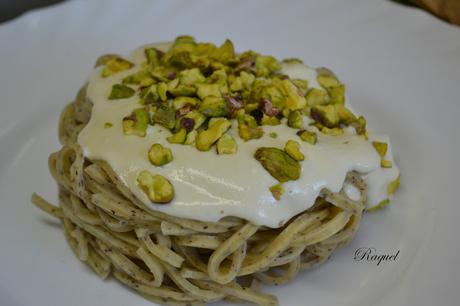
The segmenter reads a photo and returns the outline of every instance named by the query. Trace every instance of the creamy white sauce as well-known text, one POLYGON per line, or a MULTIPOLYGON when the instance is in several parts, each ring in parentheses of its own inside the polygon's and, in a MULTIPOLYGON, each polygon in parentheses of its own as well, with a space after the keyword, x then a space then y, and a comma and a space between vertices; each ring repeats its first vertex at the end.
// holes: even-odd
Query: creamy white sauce
MULTIPOLYGON (((284 183, 285 193, 279 201, 275 200, 270 192, 269 187, 278 183, 252 156, 259 147, 265 146, 283 148, 288 139, 299 140, 295 130, 283 124, 276 126, 264 126, 264 138, 243 142, 237 134, 236 121, 229 133, 237 140, 238 152, 232 155, 217 155, 214 149, 203 153, 192 146, 167 143, 165 138, 170 135, 169 131, 158 125, 149 128, 145 138, 134 136, 124 136, 122 129, 122 118, 130 114, 132 110, 139 107, 138 96, 120 100, 108 100, 107 98, 113 84, 120 83, 122 78, 136 71, 144 58, 142 47, 133 52, 129 58, 137 65, 131 69, 106 78, 100 78, 100 68, 96 68, 89 77, 87 96, 94 104, 90 121, 80 134, 78 140, 87 158, 106 160, 121 179, 139 199, 152 209, 176 216, 204 221, 216 221, 226 216, 234 216, 246 219, 258 225, 278 227, 297 214, 311 207, 322 189, 326 188, 333 192, 341 191, 347 173, 352 170, 367 173, 366 181, 369 185, 369 204, 377 204, 376 200, 387 198, 385 186, 397 176, 398 168, 380 169, 380 158, 370 142, 350 133, 339 137, 319 135, 317 145, 311 145, 302 141, 300 149, 305 156, 305 161, 301 162, 302 171, 299 180, 284 183), (136 183, 136 177, 141 170, 145 170, 168 177, 175 189, 175 196, 171 204, 153 204, 136 183), (162 167, 153 166, 148 160, 147 153, 152 143, 160 143, 172 149, 174 157, 172 162, 162 167), (110 128, 103 128, 106 121, 114 125, 110 128), (278 138, 268 137, 271 132, 278 133, 278 138)), ((308 67, 290 64, 283 67, 283 72, 295 78, 307 79, 311 87, 316 81, 316 71, 308 67)), ((359 195, 350 186, 344 190, 352 199, 359 195)), ((161 44, 158 48, 167 49, 168 44, 161 44)), ((386 159, 392 160, 390 149, 386 159)))

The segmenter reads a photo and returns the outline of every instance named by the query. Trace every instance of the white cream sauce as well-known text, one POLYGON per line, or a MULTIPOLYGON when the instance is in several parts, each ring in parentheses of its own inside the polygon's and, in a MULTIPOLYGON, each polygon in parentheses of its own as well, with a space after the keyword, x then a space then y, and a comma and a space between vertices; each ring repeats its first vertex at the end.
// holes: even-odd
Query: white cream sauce
MULTIPOLYGON (((390 169, 381 169, 379 156, 369 141, 355 135, 349 134, 338 137, 319 135, 317 145, 311 145, 300 141, 305 160, 301 163, 302 171, 299 180, 284 183, 285 193, 279 201, 275 200, 270 192, 269 187, 278 183, 252 156, 257 148, 265 146, 283 148, 288 139, 299 140, 295 130, 288 127, 284 124, 277 126, 264 126, 264 138, 244 142, 239 138, 235 121, 230 132, 237 142, 239 150, 234 155, 217 155, 214 149, 203 153, 192 146, 167 143, 165 138, 170 135, 169 131, 158 125, 149 128, 145 138, 134 136, 124 136, 122 129, 122 118, 130 114, 132 110, 140 106, 136 95, 131 98, 111 101, 107 98, 113 84, 120 83, 122 78, 135 72, 143 60, 143 49, 139 48, 131 54, 130 59, 137 65, 131 69, 106 78, 100 78, 100 68, 95 68, 89 78, 87 96, 94 104, 90 121, 80 134, 78 140, 87 158, 106 160, 120 178, 141 201, 151 208, 171 215, 205 221, 216 221, 226 216, 234 216, 246 219, 258 225, 263 225, 274 228, 278 227, 297 214, 311 207, 322 189, 326 188, 333 192, 341 191, 347 173, 352 170, 367 174, 366 181, 369 186, 369 204, 376 205, 381 199, 388 198, 385 186, 399 175, 396 166, 390 169), (136 183, 136 177, 141 170, 145 170, 168 177, 175 189, 175 197, 170 204, 153 204, 136 183), (174 160, 165 166, 157 167, 150 164, 147 153, 152 143, 160 143, 172 149, 174 160), (106 121, 114 125, 110 128, 103 128, 106 121), (278 138, 268 137, 271 132, 278 133, 278 138)), ((301 64, 283 66, 283 72, 291 77, 307 79, 311 87, 316 81, 316 71, 301 64)), ((350 194, 350 198, 360 196, 350 186, 346 188, 350 194)), ((168 48, 168 44, 155 45, 164 50, 168 48)), ((392 160, 390 149, 386 159, 392 160)))

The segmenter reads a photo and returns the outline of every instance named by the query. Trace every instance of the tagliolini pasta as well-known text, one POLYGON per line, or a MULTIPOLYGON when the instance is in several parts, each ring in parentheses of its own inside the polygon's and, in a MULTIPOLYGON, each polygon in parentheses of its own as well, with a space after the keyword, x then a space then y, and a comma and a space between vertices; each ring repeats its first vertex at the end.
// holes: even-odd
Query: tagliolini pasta
MULTIPOLYGON (((397 187, 399 174, 387 149, 387 143, 369 140, 362 117, 356 117, 345 108, 342 85, 333 74, 326 70, 318 71, 317 78, 324 91, 311 86, 308 81, 281 73, 279 62, 271 57, 264 57, 254 52, 235 54, 229 40, 220 48, 207 44, 198 44, 190 37, 180 37, 164 51, 151 46, 142 48, 146 57, 146 62, 127 61, 117 56, 101 57, 93 77, 80 91, 75 100, 64 109, 60 118, 59 133, 62 148, 49 156, 49 170, 59 187, 59 206, 54 206, 36 194, 32 195, 32 203, 61 221, 66 239, 78 258, 87 264, 103 279, 112 276, 153 302, 168 305, 200 305, 224 299, 261 305, 278 305, 277 297, 260 291, 260 283, 275 285, 288 283, 301 271, 323 263, 335 249, 351 241, 357 230, 368 200, 368 190, 378 194, 374 189, 369 189, 369 182, 379 181, 385 188, 385 199, 378 205, 383 206, 397 187), (189 218, 169 213, 168 208, 181 205, 177 199, 182 181, 172 176, 173 168, 165 166, 175 164, 179 150, 188 144, 195 154, 238 155, 250 143, 265 138, 283 138, 285 134, 263 131, 275 125, 287 125, 298 138, 289 140, 284 147, 261 147, 255 151, 253 163, 262 179, 255 184, 271 180, 278 184, 263 187, 271 200, 261 204, 284 209, 299 186, 293 184, 306 179, 305 169, 316 160, 314 147, 330 141, 354 142, 356 137, 363 140, 363 152, 374 150, 367 160, 371 165, 366 173, 355 167, 339 169, 344 175, 337 190, 321 186, 309 195, 312 200, 308 203, 306 194, 304 209, 298 211, 291 209, 289 219, 275 221, 263 220, 262 214, 243 214, 245 206, 250 210, 251 203, 241 203, 243 210, 230 210, 214 221, 212 209, 223 211, 227 204, 205 206, 200 220, 195 211, 204 208, 196 205, 189 218), (114 161, 95 158, 82 134, 89 131, 95 134, 111 129, 118 133, 120 139, 156 139, 163 136, 149 126, 154 124, 169 132, 168 142, 160 143, 145 152, 145 159, 151 163, 148 169, 135 168, 136 158, 131 159, 135 176, 131 181, 114 161), (123 103, 123 99, 134 99, 137 91, 142 105, 134 104, 121 122, 105 122, 99 131, 89 130, 97 122, 96 103, 123 103), (108 88, 102 91, 110 101, 98 101, 89 92, 99 78, 108 88), (231 134, 231 121, 239 123, 238 133, 231 134), (190 116, 194 111, 204 119, 199 128, 197 116, 190 116), (221 127, 217 137, 213 133, 219 123, 221 127), (149 186, 150 180, 157 177, 159 181, 149 186), (218 89, 211 96, 203 92, 218 89), (304 118, 312 120, 309 125, 304 125, 304 118), (142 120, 144 112, 148 115, 144 125, 142 120), (119 85, 117 75, 124 77, 119 85)), ((108 135, 104 150, 114 150, 108 135)), ((246 195, 238 189, 243 201, 246 195)))

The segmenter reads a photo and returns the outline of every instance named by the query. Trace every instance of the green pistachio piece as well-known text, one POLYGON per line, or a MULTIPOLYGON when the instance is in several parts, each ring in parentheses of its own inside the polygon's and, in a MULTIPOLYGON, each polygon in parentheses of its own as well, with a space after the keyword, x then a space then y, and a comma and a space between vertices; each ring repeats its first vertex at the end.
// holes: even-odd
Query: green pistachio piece
POLYGON ((281 86, 283 90, 286 97, 285 107, 290 110, 303 109, 306 105, 306 99, 299 92, 298 88, 289 80, 286 79, 281 81, 281 86))
POLYGON ((97 67, 105 65, 111 60, 117 58, 121 57, 120 56, 115 54, 106 54, 101 56, 97 59, 97 60, 94 67, 97 67))
POLYGON ((171 67, 161 66, 154 66, 156 67, 150 69, 150 72, 153 78, 161 82, 166 82, 170 81, 171 77, 175 75, 176 73, 176 69, 171 67))
POLYGON ((175 116, 175 112, 174 108, 170 107, 159 107, 155 112, 152 117, 152 121, 161 125, 166 128, 172 130, 175 126, 176 119, 175 116))
POLYGON ((276 200, 280 200, 282 195, 285 193, 284 188, 282 183, 281 183, 274 185, 270 187, 269 188, 269 189, 273 196, 276 200))
POLYGON ((299 129, 303 129, 304 127, 303 117, 302 113, 298 110, 297 110, 289 112, 288 121, 287 123, 289 127, 299 129))
POLYGON ((338 127, 330 128, 323 126, 321 128, 321 132, 324 134, 334 136, 340 136, 344 134, 344 130, 343 129, 338 127))
POLYGON ((265 99, 270 101, 274 107, 281 109, 285 107, 286 101, 286 96, 283 90, 279 84, 262 84, 259 82, 255 82, 250 95, 252 101, 258 106, 261 100, 265 99))
POLYGON ((216 144, 217 152, 219 154, 232 154, 236 153, 237 149, 237 144, 233 137, 227 134, 223 134, 219 139, 216 144))
POLYGON ((207 129, 199 132, 196 138, 196 146, 198 150, 203 151, 209 151, 212 146, 231 126, 231 122, 223 118, 218 120, 211 126, 207 129))
POLYGON ((271 132, 270 134, 269 132, 269 136, 272 138, 276 139, 278 136, 279 135, 275 132, 271 132))
POLYGON ((186 137, 184 144, 187 145, 191 145, 195 143, 196 137, 198 133, 196 130, 193 130, 189 132, 186 137))
POLYGON ((301 59, 297 58, 285 58, 287 59, 283 59, 282 62, 285 63, 289 64, 292 63, 303 64, 303 61, 301 59))
POLYGON ((172 135, 166 138, 169 143, 178 144, 182 144, 185 142, 187 134, 187 131, 183 128, 182 127, 179 131, 172 135))
POLYGON ((235 53, 233 43, 229 40, 227 39, 219 48, 215 49, 213 53, 212 54, 212 58, 217 61, 222 63, 226 63, 230 61, 235 57, 235 53))
POLYGON ((201 99, 203 100, 205 97, 210 96, 221 97, 221 93, 219 89, 219 85, 217 84, 196 84, 197 92, 197 96, 201 99))
POLYGON ((361 116, 351 123, 351 126, 355 128, 355 130, 358 135, 365 135, 367 140, 366 122, 365 118, 361 116))
POLYGON ((169 180, 164 177, 160 175, 153 175, 147 171, 141 171, 136 179, 138 183, 142 189, 148 196, 151 201, 155 203, 169 203, 173 199, 174 195, 174 189, 172 185, 169 180))
POLYGON ((389 199, 386 199, 382 201, 377 204, 376 206, 366 209, 366 211, 371 212, 377 211, 385 207, 386 206, 387 206, 391 203, 389 199))
POLYGON ((281 123, 280 119, 274 116, 272 117, 268 116, 264 114, 263 115, 261 122, 261 125, 266 125, 275 126, 280 124, 281 123))
POLYGON ((311 88, 307 93, 305 97, 308 106, 321 105, 328 103, 329 99, 329 97, 327 91, 316 88, 311 88))
POLYGON ((196 106, 200 101, 196 98, 188 97, 180 96, 182 97, 178 97, 173 100, 173 106, 175 110, 177 110, 185 106, 186 105, 191 105, 196 106))
POLYGON ((256 57, 255 65, 256 71, 256 76, 261 77, 267 77, 274 72, 275 72, 281 69, 281 65, 280 64, 274 57, 270 56, 264 56, 260 55, 256 57))
POLYGON ((389 183, 387 187, 387 193, 390 195, 394 194, 399 187, 400 185, 400 176, 398 176, 395 180, 389 183))
POLYGON ((107 77, 117 73, 121 71, 127 70, 133 67, 135 65, 129 61, 117 56, 117 57, 110 58, 105 64, 104 68, 102 69, 101 76, 103 77, 107 77))
POLYGON ((336 87, 340 85, 340 82, 332 71, 326 68, 318 68, 317 71, 317 80, 320 85, 325 88, 329 88, 336 87))
POLYGON ((219 86, 219 92, 222 94, 228 94, 229 90, 228 91, 227 77, 228 79, 227 74, 224 69, 220 69, 215 71, 208 77, 208 82, 215 84, 219 86))
POLYGON ((225 100, 223 98, 214 96, 206 96, 203 100, 199 107, 199 111, 205 115, 209 117, 220 117, 227 116, 229 113, 229 107, 225 100))
POLYGON ((391 168, 392 166, 392 162, 388 160, 385 160, 384 158, 387 152, 388 148, 388 147, 387 143, 374 141, 373 140, 372 144, 378 153, 381 158, 381 167, 384 168, 391 168))
POLYGON ((180 85, 193 85, 199 83, 204 83, 206 79, 198 68, 191 68, 193 69, 188 69, 182 70, 179 74, 180 85))
POLYGON ((388 147, 387 143, 383 142, 373 141, 372 144, 378 153, 381 158, 383 159, 387 153, 388 147))
POLYGON ((177 87, 170 89, 169 90, 170 93, 176 97, 183 96, 191 97, 195 95, 196 93, 196 89, 194 86, 184 85, 178 85, 177 87))
POLYGON ((173 157, 171 149, 167 148, 162 145, 158 143, 154 143, 149 150, 148 155, 150 161, 153 165, 158 166, 162 166, 172 161, 173 157))
POLYGON ((304 156, 300 151, 300 144, 296 141, 292 140, 288 140, 285 145, 284 151, 291 157, 296 160, 298 161, 302 161, 304 160, 304 156))
POLYGON ((251 139, 257 139, 262 137, 264 133, 262 128, 258 126, 257 122, 256 121, 252 116, 245 114, 238 116, 238 128, 239 136, 246 141, 250 140, 251 139))
POLYGON ((157 89, 157 84, 154 84, 149 87, 142 90, 141 89, 140 96, 140 103, 145 105, 152 104, 156 104, 161 101, 160 100, 157 89))
POLYGON ((169 89, 167 84, 163 82, 157 84, 157 92, 160 100, 162 101, 166 101, 167 99, 167 93, 168 89, 169 89))
POLYGON ((297 180, 300 176, 300 164, 285 152, 277 148, 267 147, 261 147, 255 152, 254 156, 271 175, 280 182, 285 182, 291 180, 297 180))
POLYGON ((206 116, 199 112, 195 110, 188 113, 183 117, 186 118, 190 118, 194 120, 194 125, 193 129, 195 130, 199 128, 205 121, 206 120, 206 116))
POLYGON ((316 121, 329 128, 337 127, 339 125, 340 121, 338 114, 334 105, 316 105, 311 108, 311 117, 316 121))
POLYGON ((107 129, 112 127, 114 125, 110 122, 105 122, 104 124, 104 128, 107 129))
POLYGON ((340 121, 340 123, 342 123, 346 125, 349 125, 357 119, 355 115, 348 109, 343 105, 342 104, 338 104, 333 106, 335 107, 335 108, 340 121))
POLYGON ((149 121, 149 114, 144 108, 140 108, 133 111, 130 116, 123 118, 122 124, 124 135, 134 135, 142 137, 145 137, 149 121))
POLYGON ((121 84, 114 84, 112 87, 111 91, 108 98, 109 100, 122 99, 128 98, 134 95, 135 92, 136 91, 128 86, 121 84))
POLYGON ((316 133, 305 130, 301 130, 296 133, 301 139, 302 140, 313 145, 316 144, 317 140, 317 135, 316 133))
POLYGON ((151 48, 146 48, 144 51, 145 56, 148 64, 153 65, 151 66, 156 66, 160 65, 161 51, 153 47, 151 48))
POLYGON ((237 77, 233 76, 229 76, 228 80, 229 82, 229 87, 231 91, 241 91, 245 89, 247 90, 251 88, 251 86, 255 79, 255 75, 245 72, 246 71, 241 71, 240 75, 237 77))
POLYGON ((306 93, 308 89, 308 82, 307 80, 297 79, 292 79, 291 82, 304 92, 306 93))
POLYGON ((125 84, 133 85, 137 85, 141 87, 146 87, 151 85, 155 82, 151 75, 147 70, 141 70, 139 71, 124 78, 123 77, 122 83, 125 84))
POLYGON ((339 86, 328 88, 327 91, 329 95, 329 103, 334 104, 339 104, 343 105, 345 102, 345 85, 339 85, 339 86))

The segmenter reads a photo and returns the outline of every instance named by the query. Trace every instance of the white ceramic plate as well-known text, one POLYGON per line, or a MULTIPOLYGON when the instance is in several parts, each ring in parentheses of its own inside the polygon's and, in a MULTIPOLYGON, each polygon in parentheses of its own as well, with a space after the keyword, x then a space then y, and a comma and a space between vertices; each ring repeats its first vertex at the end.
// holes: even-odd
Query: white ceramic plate
POLYGON ((459 186, 460 46, 460 28, 448 25, 420 11, 385 1, 324 1, 137 1, 73 1, 44 10, 35 11, 0 27, 0 305, 152 305, 112 280, 103 282, 75 258, 68 247, 57 223, 29 204, 30 195, 35 190, 51 200, 56 200, 56 187, 47 171, 47 155, 58 148, 56 128, 60 111, 74 96, 98 56, 107 52, 126 53, 136 46, 150 42, 171 40, 179 34, 191 34, 204 41, 222 42, 226 37, 231 38, 240 50, 253 49, 280 57, 299 57, 312 66, 329 66, 344 80, 355 109, 364 114, 374 129, 390 135, 402 174, 402 186, 392 206, 381 212, 367 215, 356 238, 351 244, 335 253, 326 265, 303 274, 291 284, 266 290, 278 295, 282 305, 458 305, 460 278, 458 224, 460 209, 457 196, 459 186), (372 246, 381 254, 400 252, 396 261, 381 263, 354 260, 355 249, 372 246))

